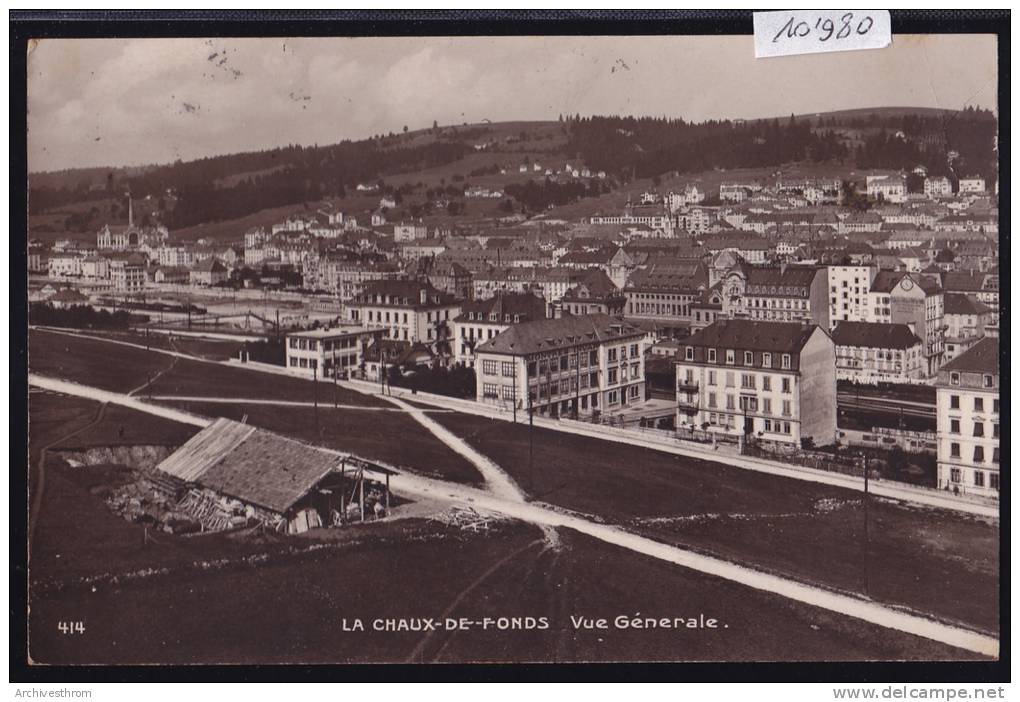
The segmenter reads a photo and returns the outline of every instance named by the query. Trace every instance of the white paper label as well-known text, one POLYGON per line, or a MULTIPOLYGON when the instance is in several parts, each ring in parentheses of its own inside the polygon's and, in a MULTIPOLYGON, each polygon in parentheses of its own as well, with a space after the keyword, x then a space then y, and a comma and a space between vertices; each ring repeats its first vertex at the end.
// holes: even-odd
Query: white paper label
POLYGON ((891 23, 889 10, 791 10, 792 11, 756 12, 753 16, 756 58, 827 52, 884 48, 891 43, 891 23))

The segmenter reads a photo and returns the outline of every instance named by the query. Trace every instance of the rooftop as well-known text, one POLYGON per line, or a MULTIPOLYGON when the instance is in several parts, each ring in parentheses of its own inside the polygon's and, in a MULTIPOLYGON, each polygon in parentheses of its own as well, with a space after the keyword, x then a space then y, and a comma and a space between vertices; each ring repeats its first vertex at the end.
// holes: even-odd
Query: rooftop
POLYGON ((644 332, 631 324, 605 314, 571 315, 560 318, 540 320, 513 325, 505 331, 477 348, 475 354, 487 352, 514 355, 524 355, 570 348, 577 345, 628 339, 643 336, 644 332))
POLYGON ((807 342, 811 336, 820 327, 798 323, 756 321, 742 319, 726 319, 717 321, 692 335, 685 343, 689 345, 707 347, 765 351, 785 353, 797 353, 807 342))
POLYGON ((985 337, 965 352, 942 367, 941 371, 950 371, 988 373, 996 375, 999 373, 999 359, 1000 347, 998 338, 985 337))
POLYGON ((833 342, 838 346, 854 346, 858 347, 905 350, 922 342, 913 332, 908 325, 864 322, 841 321, 832 332, 833 342))

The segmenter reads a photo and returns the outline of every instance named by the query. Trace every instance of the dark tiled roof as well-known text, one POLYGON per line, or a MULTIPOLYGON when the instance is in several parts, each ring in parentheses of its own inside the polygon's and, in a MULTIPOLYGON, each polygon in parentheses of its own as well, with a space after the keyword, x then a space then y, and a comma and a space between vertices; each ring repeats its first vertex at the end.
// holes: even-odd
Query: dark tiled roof
POLYGON ((982 314, 990 311, 992 309, 979 300, 963 293, 946 293, 944 297, 944 314, 950 314, 973 315, 982 314))
POLYGON ((502 323, 507 315, 518 316, 525 321, 534 321, 546 318, 545 299, 530 293, 504 293, 485 300, 467 302, 462 307, 462 314, 457 317, 455 321, 472 321, 472 316, 476 318, 481 313, 482 319, 477 321, 488 321, 494 312, 502 323))
POLYGON ((818 327, 799 323, 757 321, 738 319, 728 319, 717 321, 694 334, 685 343, 692 346, 787 353, 798 353, 818 327))
POLYGON ((892 324, 846 321, 839 323, 832 333, 833 342, 839 346, 850 346, 887 349, 907 349, 922 342, 912 331, 907 324, 892 324))
POLYGON ((974 372, 999 374, 999 358, 1000 348, 998 338, 985 337, 961 355, 944 365, 940 370, 945 371, 974 372))
POLYGON ((516 324, 494 338, 487 341, 476 349, 476 354, 487 352, 520 355, 570 348, 574 345, 631 338, 645 334, 641 330, 628 323, 605 314, 573 315, 558 318, 516 324))

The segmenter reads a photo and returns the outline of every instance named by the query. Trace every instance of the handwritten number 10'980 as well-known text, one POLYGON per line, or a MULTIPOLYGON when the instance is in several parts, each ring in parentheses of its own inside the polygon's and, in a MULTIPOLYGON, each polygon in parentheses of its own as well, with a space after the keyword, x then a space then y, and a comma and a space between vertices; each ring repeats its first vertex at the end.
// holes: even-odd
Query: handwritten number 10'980
MULTIPOLYGON (((827 41, 832 38, 843 39, 854 33, 864 35, 872 28, 874 21, 870 16, 866 16, 854 25, 854 16, 852 12, 847 12, 840 18, 838 23, 829 18, 817 18, 813 28, 818 32, 818 40, 822 42, 827 41)), ((811 25, 806 21, 795 22, 796 17, 791 17, 773 39, 771 43, 776 43, 782 38, 806 37, 812 30, 811 25)))

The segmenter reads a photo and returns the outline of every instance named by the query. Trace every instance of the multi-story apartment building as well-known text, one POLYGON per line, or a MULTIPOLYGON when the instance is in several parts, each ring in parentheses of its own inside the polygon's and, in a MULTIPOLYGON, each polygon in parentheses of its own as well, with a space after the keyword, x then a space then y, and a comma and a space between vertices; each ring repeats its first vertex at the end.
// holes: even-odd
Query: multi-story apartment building
POLYGON ((812 324, 773 322, 734 319, 717 321, 684 340, 677 363, 677 426, 693 426, 733 436, 753 437, 765 441, 799 444, 808 437, 817 445, 832 444, 836 437, 836 398, 835 345, 824 328, 812 324))
POLYGON ((330 378, 356 372, 361 365, 364 351, 372 341, 382 336, 382 331, 362 327, 342 328, 308 330, 289 334, 286 338, 286 365, 290 370, 304 373, 309 377, 330 378))
POLYGON ((948 178, 944 177, 930 177, 925 179, 924 184, 924 193, 926 197, 931 198, 947 196, 952 195, 952 190, 951 183, 948 178))
POLYGON ((905 202, 907 193, 906 179, 898 175, 876 175, 867 177, 866 182, 867 195, 871 198, 880 199, 886 202, 897 203, 905 202))
POLYGON ((539 320, 547 318, 547 306, 544 299, 531 293, 500 293, 488 299, 463 303, 461 314, 453 320, 454 340, 454 361, 459 365, 475 367, 475 347, 494 338, 514 324, 539 320))
POLYGON ((958 188, 960 193, 980 193, 985 192, 986 188, 985 178, 978 176, 967 176, 959 179, 958 188))
POLYGON ((126 257, 118 257, 111 260, 110 265, 110 277, 113 288, 116 292, 131 293, 141 292, 145 289, 147 282, 145 258, 137 254, 132 254, 126 257))
POLYGON ((549 319, 516 324, 476 348, 477 401, 526 410, 530 407, 539 414, 555 416, 579 416, 610 412, 645 400, 644 346, 645 332, 609 315, 596 314, 549 319))
POLYGON ((960 355, 985 336, 997 334, 997 315, 996 311, 975 297, 966 294, 946 292, 944 296, 945 342, 944 363, 960 355))
POLYGON ((909 326, 902 324, 887 324, 851 321, 840 321, 832 332, 832 338, 836 348, 836 379, 872 384, 881 382, 904 383, 923 376, 925 372, 925 364, 922 340, 916 336, 909 326))
POLYGON ((924 343, 925 377, 932 377, 943 361, 945 332, 944 315, 944 295, 941 287, 929 277, 900 271, 883 271, 878 273, 873 280, 868 294, 867 317, 865 321, 892 324, 907 324, 924 343))
POLYGON ((938 488, 961 493, 972 493, 997 496, 1000 484, 1000 465, 999 444, 1000 426, 999 403, 1000 388, 998 339, 984 338, 967 351, 941 368, 938 373, 937 402, 938 488))
POLYGON ((862 265, 831 265, 826 267, 829 295, 829 320, 830 328, 843 321, 864 321, 865 314, 871 282, 878 272, 877 267, 862 265))
POLYGON ((50 256, 48 260, 48 277, 76 277, 82 275, 82 264, 85 256, 74 253, 55 253, 50 256))
POLYGON ((829 329, 829 302, 827 292, 827 278, 825 270, 820 268, 782 265, 777 267, 761 267, 735 266, 720 281, 723 300, 723 313, 731 317, 765 321, 794 321, 814 323, 824 328, 829 329))
POLYGON ((460 313, 462 303, 447 293, 438 290, 428 283, 404 280, 386 280, 366 283, 362 292, 347 304, 349 320, 367 326, 385 328, 386 337, 395 340, 425 343, 430 345, 450 340, 452 336, 452 322, 460 313))
POLYGON ((412 241, 427 238, 428 234, 426 225, 420 222, 404 223, 394 225, 394 242, 401 242, 412 241))

